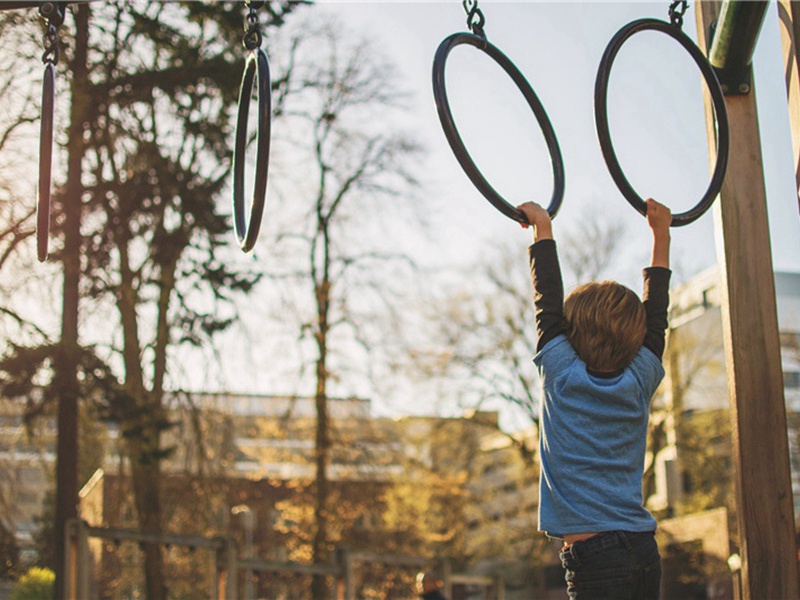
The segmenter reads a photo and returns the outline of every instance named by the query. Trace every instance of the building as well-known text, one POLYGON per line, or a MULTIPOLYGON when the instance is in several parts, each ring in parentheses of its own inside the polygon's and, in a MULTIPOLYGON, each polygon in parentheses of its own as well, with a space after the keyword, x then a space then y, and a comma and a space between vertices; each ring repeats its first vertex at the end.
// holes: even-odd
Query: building
MULTIPOLYGON (((661 402, 670 409, 672 420, 667 447, 662 450, 659 460, 659 492, 650 502, 656 510, 683 502, 688 491, 686 472, 680 467, 679 444, 676 438, 682 427, 700 426, 707 433, 706 448, 728 470, 732 469, 730 435, 720 429, 728 419, 729 405, 722 327, 720 277, 716 267, 699 274, 671 291, 670 331, 665 361, 667 369, 661 402)), ((800 273, 775 272, 776 297, 781 344, 784 389, 788 422, 796 521, 800 516, 800 381, 800 273)))
MULTIPOLYGON (((731 531, 728 553, 733 557, 737 551, 737 521, 731 423, 723 335, 720 277, 716 266, 671 290, 670 327, 664 361, 667 375, 653 403, 651 430, 660 434, 651 437, 651 450, 654 456, 655 483, 647 500, 647 506, 660 517, 662 554, 666 571, 683 572, 680 582, 672 582, 673 590, 682 589, 681 594, 730 594, 731 575, 724 551, 725 540, 731 531), (704 531, 697 523, 717 521, 706 528, 716 535, 700 534, 693 540, 691 531, 704 531), (720 509, 726 510, 727 522, 720 523, 720 509), (713 548, 707 546, 713 538, 713 548)), ((796 523, 800 517, 800 343, 800 273, 776 272, 775 280, 783 375, 796 523)))
MULTIPOLYGON (((501 571, 510 591, 515 589, 519 598, 529 597, 535 583, 532 542, 536 526, 538 474, 510 437, 499 431, 496 413, 474 412, 462 418, 408 417, 394 419, 373 417, 368 400, 356 398, 332 398, 329 402, 332 441, 329 474, 337 521, 336 539, 349 548, 403 555, 453 557, 456 571, 488 576, 501 571), (497 548, 505 548, 501 561, 491 559, 497 548)), ((266 561, 305 561, 312 518, 316 413, 313 398, 227 394, 173 393, 168 400, 174 425, 163 434, 163 446, 175 448, 162 467, 164 506, 170 532, 208 536, 235 535, 241 548, 266 561)), ((15 495, 9 501, 20 510, 9 517, 20 544, 32 550, 32 535, 53 477, 55 421, 45 419, 38 443, 45 443, 43 452, 24 447, 23 402, 1 401, 3 427, 0 431, 1 466, 15 469, 32 483, 29 487, 8 484, 15 495)), ((102 476, 97 472, 84 491, 83 515, 92 525, 136 528, 128 464, 119 450, 122 439, 117 425, 104 424, 102 476)), ((125 566, 139 560, 136 548, 104 547, 99 570, 108 581, 136 593, 136 579, 122 576, 125 566)), ((180 584, 190 596, 209 583, 199 576, 180 584)), ((527 432, 526 447, 536 448, 535 434, 527 432)))

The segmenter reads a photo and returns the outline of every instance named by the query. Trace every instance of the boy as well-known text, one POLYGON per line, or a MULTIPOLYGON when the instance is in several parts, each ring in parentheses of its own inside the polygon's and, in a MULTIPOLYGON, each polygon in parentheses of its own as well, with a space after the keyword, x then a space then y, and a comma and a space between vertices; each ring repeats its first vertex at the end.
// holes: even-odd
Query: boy
POLYGON ((532 202, 519 206, 534 229, 534 242, 529 251, 539 340, 535 360, 543 386, 540 420, 540 486, 539 529, 565 541, 561 556, 569 598, 581 600, 599 598, 658 599, 661 573, 660 558, 654 536, 657 522, 642 504, 642 479, 650 399, 665 374, 661 363, 667 322, 671 212, 650 198, 647 202, 647 220, 653 234, 652 265, 644 271, 643 303, 631 290, 615 282, 588 283, 577 288, 565 299, 550 217, 545 209, 532 202))

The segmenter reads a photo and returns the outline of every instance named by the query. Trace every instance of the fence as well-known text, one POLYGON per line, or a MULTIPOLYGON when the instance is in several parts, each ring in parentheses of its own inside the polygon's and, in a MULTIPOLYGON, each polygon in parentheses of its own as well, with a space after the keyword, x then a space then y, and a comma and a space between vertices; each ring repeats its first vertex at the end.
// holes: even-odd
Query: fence
POLYGON ((484 587, 492 600, 505 600, 505 586, 502 578, 452 572, 450 559, 433 560, 416 556, 386 555, 372 552, 354 551, 345 548, 337 549, 331 563, 309 564, 286 561, 268 561, 239 558, 235 539, 231 536, 204 537, 204 536, 146 532, 130 529, 88 526, 83 520, 71 520, 67 525, 67 543, 65 549, 65 568, 69 598, 92 598, 91 571, 92 558, 88 539, 93 538, 119 543, 156 544, 168 547, 179 546, 195 549, 204 548, 214 551, 216 565, 212 595, 213 600, 252 600, 252 588, 246 585, 245 596, 240 596, 238 590, 239 573, 245 571, 246 581, 251 581, 253 573, 267 572, 330 576, 336 581, 336 600, 354 600, 356 596, 357 568, 359 564, 376 564, 423 569, 435 564, 439 567, 444 584, 445 595, 452 598, 453 585, 466 585, 484 587))

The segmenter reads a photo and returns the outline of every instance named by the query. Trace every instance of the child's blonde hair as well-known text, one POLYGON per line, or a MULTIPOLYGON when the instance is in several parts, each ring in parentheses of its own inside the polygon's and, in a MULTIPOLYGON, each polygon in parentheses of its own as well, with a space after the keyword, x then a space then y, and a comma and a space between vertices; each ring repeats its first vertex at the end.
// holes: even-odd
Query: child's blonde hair
POLYGON ((585 283, 573 290, 567 297, 564 303, 564 315, 569 327, 567 336, 571 344, 579 356, 590 369, 603 372, 617 371, 627 366, 633 359, 643 344, 646 331, 646 313, 642 302, 632 290, 616 282, 610 281, 585 283))

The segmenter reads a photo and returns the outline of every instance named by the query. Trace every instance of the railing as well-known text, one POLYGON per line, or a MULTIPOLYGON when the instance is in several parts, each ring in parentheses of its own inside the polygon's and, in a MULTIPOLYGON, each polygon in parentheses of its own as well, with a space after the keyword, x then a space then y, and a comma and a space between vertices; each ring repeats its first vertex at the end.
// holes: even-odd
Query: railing
POLYGON ((70 598, 91 598, 91 560, 88 538, 96 538, 118 543, 125 542, 194 548, 205 548, 215 551, 216 563, 213 596, 213 600, 228 600, 240 598, 237 587, 239 571, 245 571, 249 576, 256 572, 289 573, 305 575, 323 575, 335 578, 337 600, 354 600, 356 589, 355 567, 359 564, 380 564, 421 569, 437 566, 443 579, 445 596, 451 597, 453 585, 471 585, 485 587, 491 600, 505 600, 505 586, 502 578, 461 573, 452 573, 450 559, 434 560, 417 556, 389 555, 338 548, 331 563, 309 564, 286 561, 268 561, 238 558, 236 539, 231 536, 203 537, 205 536, 147 532, 131 529, 91 526, 80 520, 71 520, 67 525, 65 553, 66 590, 70 598))

